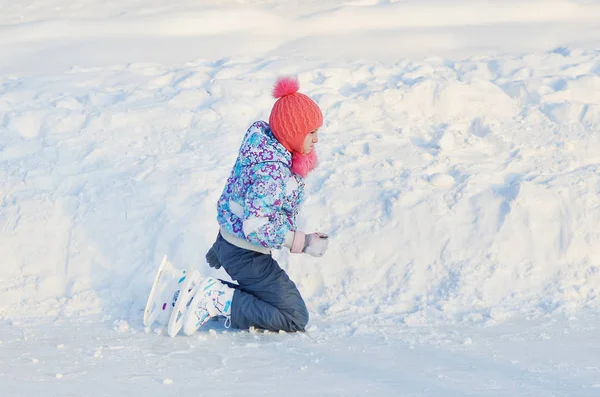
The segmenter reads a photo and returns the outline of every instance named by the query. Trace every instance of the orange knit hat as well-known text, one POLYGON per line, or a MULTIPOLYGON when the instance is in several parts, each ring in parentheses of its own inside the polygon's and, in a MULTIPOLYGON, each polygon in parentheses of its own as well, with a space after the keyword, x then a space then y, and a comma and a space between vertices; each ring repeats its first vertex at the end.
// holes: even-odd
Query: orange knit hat
POLYGON ((307 96, 298 92, 299 88, 299 84, 296 79, 289 77, 279 78, 273 90, 273 95, 277 100, 273 106, 269 119, 269 123, 274 136, 289 152, 301 154, 304 140, 309 133, 321 127, 323 123, 323 118, 322 113, 317 104, 307 96))

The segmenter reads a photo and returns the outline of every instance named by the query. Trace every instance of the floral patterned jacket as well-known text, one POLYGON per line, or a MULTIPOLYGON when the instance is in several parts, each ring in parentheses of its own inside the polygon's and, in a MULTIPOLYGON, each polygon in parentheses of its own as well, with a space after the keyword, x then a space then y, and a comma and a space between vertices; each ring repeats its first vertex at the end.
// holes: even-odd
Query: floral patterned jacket
POLYGON ((253 244, 268 248, 281 248, 289 231, 296 231, 296 218, 300 204, 304 199, 304 182, 302 177, 291 172, 291 154, 274 137, 268 124, 263 121, 257 121, 251 125, 245 135, 235 164, 217 204, 217 221, 225 231, 237 237, 242 238, 253 244))

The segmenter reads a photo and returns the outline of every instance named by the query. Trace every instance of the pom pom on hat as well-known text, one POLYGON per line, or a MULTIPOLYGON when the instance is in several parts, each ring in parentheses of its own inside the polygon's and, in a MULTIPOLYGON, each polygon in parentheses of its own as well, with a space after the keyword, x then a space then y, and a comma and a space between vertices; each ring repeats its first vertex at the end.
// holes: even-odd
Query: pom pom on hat
POLYGON ((283 77, 278 80, 273 90, 273 97, 277 99, 292 94, 296 93, 299 89, 299 83, 297 79, 290 77, 283 77))
POLYGON ((274 136, 289 152, 301 154, 304 140, 309 133, 321 127, 323 123, 323 118, 322 113, 317 104, 307 96, 298 92, 299 88, 299 84, 297 79, 290 77, 283 77, 278 80, 273 90, 273 96, 277 99, 272 109, 269 119, 269 123, 274 136))

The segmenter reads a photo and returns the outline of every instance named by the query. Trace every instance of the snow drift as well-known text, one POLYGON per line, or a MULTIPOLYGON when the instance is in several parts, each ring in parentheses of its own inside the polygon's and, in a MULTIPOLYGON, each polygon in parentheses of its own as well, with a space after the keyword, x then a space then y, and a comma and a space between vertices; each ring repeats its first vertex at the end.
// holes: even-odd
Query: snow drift
MULTIPOLYGON (((313 315, 382 314, 407 321, 500 321, 516 313, 549 312, 597 307, 600 257, 598 153, 600 144, 596 132, 600 118, 600 57, 597 51, 565 49, 519 57, 474 58, 453 62, 435 58, 411 62, 315 66, 307 63, 297 73, 305 91, 319 102, 326 120, 319 146, 321 165, 308 180, 308 198, 300 221, 304 229, 330 232, 330 251, 320 260, 281 253, 277 256, 303 292, 313 315)), ((0 313, 2 317, 104 313, 134 319, 139 317, 157 265, 165 253, 179 266, 195 264, 208 275, 203 256, 216 235, 215 202, 232 165, 244 130, 255 119, 266 119, 272 102, 269 92, 282 63, 279 59, 228 60, 215 63, 201 60, 172 68, 143 64, 97 69, 74 69, 62 75, 1 79, 0 108, 3 114, 0 142, 2 279, 0 313)))

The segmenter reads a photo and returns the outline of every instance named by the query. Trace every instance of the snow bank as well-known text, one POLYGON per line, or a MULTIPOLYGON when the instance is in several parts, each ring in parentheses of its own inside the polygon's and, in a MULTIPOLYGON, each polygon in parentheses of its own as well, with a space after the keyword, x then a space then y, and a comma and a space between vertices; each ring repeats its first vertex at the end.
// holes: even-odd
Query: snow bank
POLYGON ((0 79, 0 190, 0 250, 3 254, 0 317, 11 318, 27 315, 67 316, 97 313, 138 321, 159 260, 166 254, 179 266, 198 265, 204 274, 211 274, 202 257, 216 235, 215 203, 233 163, 243 133, 251 121, 269 117, 271 84, 279 73, 297 72, 304 90, 321 104, 326 120, 319 145, 321 166, 308 180, 309 197, 299 222, 307 231, 320 230, 331 234, 330 252, 320 260, 280 253, 277 257, 302 290, 313 315, 380 315, 414 324, 432 321, 502 321, 516 314, 547 313, 597 307, 600 257, 599 140, 600 102, 597 96, 600 56, 597 51, 566 49, 523 56, 476 57, 454 62, 438 58, 415 61, 339 64, 272 58, 233 58, 219 62, 199 61, 168 67, 150 64, 74 69, 59 75, 0 79))

